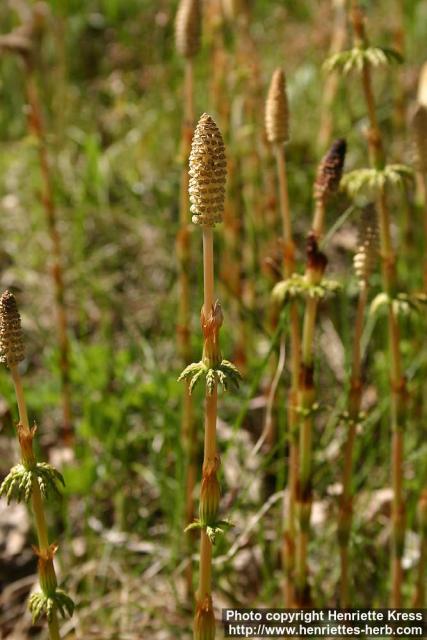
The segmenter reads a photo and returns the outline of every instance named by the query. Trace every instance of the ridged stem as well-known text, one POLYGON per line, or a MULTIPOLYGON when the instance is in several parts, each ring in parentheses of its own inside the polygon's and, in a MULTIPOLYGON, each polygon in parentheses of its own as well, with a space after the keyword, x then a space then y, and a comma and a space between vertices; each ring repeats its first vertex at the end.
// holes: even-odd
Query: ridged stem
POLYGON ((214 301, 214 273, 213 250, 213 228, 203 226, 203 245, 204 287, 204 304, 203 302, 205 318, 208 318, 212 309, 214 301))
MULTIPOLYGON (((398 320, 391 302, 388 309, 388 325, 390 364, 392 449, 391 458, 391 473, 393 494, 391 520, 392 525, 391 560, 391 589, 390 606, 399 608, 402 603, 402 582, 403 576, 402 561, 405 533, 405 512, 403 498, 403 450, 404 446, 403 427, 405 423, 403 396, 405 392, 405 384, 402 374, 398 320)), ((395 254, 392 247, 390 227, 390 215, 385 191, 383 187, 379 192, 377 200, 377 207, 379 215, 380 237, 380 252, 382 264, 383 289, 389 296, 393 296, 396 290, 395 254)), ((381 133, 378 124, 369 63, 364 62, 362 70, 362 85, 370 126, 368 137, 369 152, 371 164, 375 169, 383 169, 385 162, 381 133)), ((357 0, 352 1, 352 20, 356 43, 367 45, 367 40, 357 0)))
POLYGON ((62 430, 64 442, 69 445, 73 443, 71 400, 68 327, 68 322, 65 301, 65 291, 62 262, 63 258, 60 238, 58 230, 56 209, 53 192, 52 181, 47 151, 39 97, 32 67, 30 61, 26 65, 26 88, 29 110, 28 125, 31 132, 37 138, 40 169, 42 184, 42 202, 45 212, 49 236, 50 236, 52 257, 52 266, 51 270, 55 295, 55 301, 58 339, 60 359, 61 393, 62 399, 63 421, 62 430))
POLYGON ((344 445, 342 475, 342 493, 340 498, 339 511, 338 531, 340 551, 340 564, 341 570, 339 599, 341 608, 349 607, 349 544, 352 520, 353 499, 351 485, 353 470, 353 464, 354 444, 358 419, 360 411, 361 397, 361 341, 364 319, 367 303, 368 288, 364 282, 359 291, 354 331, 351 380, 348 402, 348 416, 349 420, 346 440, 344 445))
MULTIPOLYGON (((217 454, 216 443, 217 398, 217 389, 215 388, 211 396, 206 394, 205 401, 205 428, 204 451, 204 464, 209 462, 215 460, 217 454)), ((211 595, 212 553, 212 544, 204 528, 201 532, 200 549, 200 566, 199 587, 197 597, 199 601, 203 601, 206 597, 211 595)))
POLYGON ((48 623, 48 625, 50 640, 61 640, 61 636, 60 635, 58 618, 56 610, 54 611, 53 611, 51 620, 48 623))
MULTIPOLYGON (((216 434, 217 410, 217 388, 216 384, 211 395, 206 392, 205 401, 205 422, 204 445, 204 459, 203 463, 204 469, 215 462, 217 457, 216 434)), ((204 299, 203 308, 205 317, 208 318, 212 310, 214 301, 214 273, 213 250, 213 228, 203 226, 203 259, 204 281, 204 299)), ((197 593, 197 602, 201 603, 211 596, 212 586, 212 544, 204 527, 201 531, 200 544, 200 562, 199 585, 197 593)))
POLYGON ((321 198, 316 200, 315 204, 315 208, 312 226, 312 230, 317 240, 319 240, 323 234, 325 215, 325 205, 324 200, 321 198))
MULTIPOLYGON (((37 481, 33 479, 32 486, 32 505, 39 548, 42 552, 47 550, 49 546, 48 533, 42 497, 39 485, 37 481)), ((26 405, 21 377, 17 365, 10 365, 11 376, 14 384, 20 422, 27 432, 30 430, 26 405)), ((51 621, 48 624, 50 640, 60 640, 59 627, 56 611, 54 611, 51 621)))
POLYGON ((279 185, 280 207, 282 226, 282 230, 284 242, 284 265, 285 277, 289 277, 293 273, 294 267, 294 247, 292 239, 291 217, 289 201, 285 151, 283 145, 275 145, 275 154, 277 166, 277 170, 279 185))
POLYGON ((307 604, 308 594, 307 556, 311 512, 312 492, 312 439, 313 419, 310 411, 314 401, 315 393, 313 382, 313 359, 314 337, 318 303, 317 299, 309 298, 306 303, 304 318, 301 349, 302 353, 301 364, 301 371, 298 394, 298 406, 302 413, 307 412, 300 422, 299 429, 299 472, 297 492, 299 529, 298 530, 296 550, 296 601, 299 606, 307 604))
MULTIPOLYGON (((182 161, 180 191, 180 209, 179 216, 180 226, 177 238, 177 252, 179 263, 179 280, 178 325, 177 329, 178 345, 184 367, 188 365, 191 360, 190 305, 190 286, 191 238, 189 214, 190 206, 188 192, 189 179, 188 166, 194 122, 193 60, 189 58, 185 62, 184 95, 184 110, 182 131, 181 150, 182 161)), ((187 525, 193 521, 195 512, 194 491, 197 475, 197 444, 194 431, 193 402, 188 390, 188 383, 184 386, 183 393, 181 424, 181 434, 183 449, 186 454, 185 505, 185 520, 187 525)), ((188 536, 188 564, 186 572, 186 587, 188 595, 192 593, 192 549, 194 541, 193 535, 188 536)))

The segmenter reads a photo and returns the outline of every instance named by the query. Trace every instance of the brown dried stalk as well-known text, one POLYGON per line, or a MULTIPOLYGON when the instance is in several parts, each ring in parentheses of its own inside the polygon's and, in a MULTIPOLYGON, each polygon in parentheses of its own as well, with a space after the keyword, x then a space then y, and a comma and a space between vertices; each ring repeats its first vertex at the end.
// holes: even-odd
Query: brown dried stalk
MULTIPOLYGON (((180 226, 177 236, 176 245, 179 264, 179 303, 177 332, 179 352, 184 366, 191 362, 190 303, 190 285, 191 239, 189 213, 189 198, 188 191, 189 183, 188 166, 194 122, 194 77, 193 60, 200 47, 201 17, 201 7, 200 0, 181 0, 176 17, 175 30, 177 51, 184 57, 185 63, 182 134, 181 141, 181 155, 182 165, 181 169, 179 222, 180 226)), ((187 384, 184 389, 181 422, 181 433, 183 448, 186 454, 185 511, 186 526, 193 521, 195 512, 194 493, 197 476, 197 440, 194 421, 192 401, 187 384)), ((188 564, 186 575, 186 583, 187 593, 192 593, 192 537, 189 537, 188 564)))
POLYGON ((0 38, 0 48, 19 54, 23 62, 25 74, 26 91, 28 106, 28 129, 37 142, 40 169, 42 184, 41 199, 45 214, 51 245, 51 256, 52 260, 51 271, 55 296, 56 319, 60 361, 61 389, 63 418, 62 429, 63 439, 66 444, 71 444, 73 440, 71 400, 68 325, 63 263, 64 259, 58 227, 57 214, 55 202, 51 167, 46 140, 46 135, 42 115, 42 109, 37 87, 35 62, 36 56, 36 45, 44 26, 45 14, 36 4, 29 23, 23 25, 14 32, 0 38))
MULTIPOLYGON (((332 108, 338 89, 340 77, 338 72, 333 72, 326 77, 323 89, 321 101, 320 122, 318 140, 318 148, 323 149, 329 144, 333 133, 334 118, 332 108)), ((346 17, 346 0, 331 0, 334 14, 330 50, 330 55, 338 53, 344 49, 347 38, 346 17)))
MULTIPOLYGON (((388 322, 390 365, 391 409, 392 451, 391 468, 393 496, 391 520, 392 524, 391 563, 392 583, 390 605, 398 608, 402 603, 402 585, 403 577, 402 560, 405 538, 405 508, 403 490, 403 464, 406 385, 402 369, 400 349, 400 333, 397 315, 393 304, 388 304, 388 322)), ((396 259, 391 239, 390 216, 386 192, 384 186, 379 189, 376 205, 379 217, 380 239, 380 251, 384 292, 391 297, 396 293, 396 259)), ((362 87, 369 119, 368 143, 371 167, 380 170, 386 165, 381 132, 378 123, 372 83, 370 63, 364 57, 361 74, 362 87)), ((364 17, 357 0, 352 0, 351 18, 353 27, 355 45, 362 48, 368 46, 368 40, 365 32, 364 17)))

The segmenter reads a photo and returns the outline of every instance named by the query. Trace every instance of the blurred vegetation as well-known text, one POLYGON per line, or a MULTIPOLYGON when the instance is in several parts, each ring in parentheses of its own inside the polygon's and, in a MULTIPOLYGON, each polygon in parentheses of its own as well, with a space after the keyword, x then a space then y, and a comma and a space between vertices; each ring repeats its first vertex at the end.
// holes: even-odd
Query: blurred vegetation
MULTIPOLYGON (((78 603, 74 623, 63 626, 68 638, 190 638, 192 607, 183 589, 184 457, 180 440, 181 385, 176 381, 182 366, 176 352, 177 264, 174 252, 179 198, 182 64, 174 49, 175 2, 142 0, 49 0, 49 16, 37 66, 65 260, 66 300, 70 315, 73 408, 77 435, 73 459, 68 460, 57 439, 61 417, 58 358, 49 267, 49 243, 39 194, 40 177, 35 143, 26 130, 24 80, 20 60, 3 54, 0 64, 0 284, 17 292, 27 345, 24 379, 31 417, 37 422, 43 457, 59 458, 67 488, 51 523, 61 544, 60 572, 78 603)), ((282 606, 280 540, 282 500, 279 494, 261 514, 265 499, 286 487, 285 384, 280 386, 276 406, 279 435, 276 449, 268 456, 250 454, 261 432, 265 393, 271 369, 266 355, 271 342, 270 295, 274 280, 265 259, 276 255, 280 227, 273 214, 277 205, 274 187, 274 164, 263 139, 263 101, 272 70, 280 64, 286 69, 291 115, 291 141, 287 148, 290 195, 300 263, 310 218, 313 175, 324 150, 316 146, 324 74, 320 71, 330 45, 331 3, 257 1, 251 7, 250 32, 258 59, 232 61, 242 31, 228 24, 224 40, 230 59, 228 90, 220 98, 231 110, 230 155, 241 154, 244 164, 254 139, 258 143, 258 165, 245 164, 243 178, 258 194, 256 211, 248 189, 243 189, 245 229, 242 239, 253 253, 252 273, 245 273, 255 289, 255 304, 233 298, 222 279, 219 288, 224 314, 223 353, 232 360, 242 316, 247 324, 245 379, 239 393, 221 398, 219 431, 224 505, 235 527, 219 542, 216 554, 216 606, 282 606), (242 104, 256 66, 260 85, 253 119, 247 119, 242 104)), ((336 538, 336 502, 344 428, 338 417, 345 404, 357 286, 351 272, 357 222, 355 209, 327 243, 330 272, 343 284, 341 295, 322 306, 316 375, 323 402, 315 433, 315 498, 310 562, 315 605, 335 605, 339 565, 336 538)), ((388 595, 389 427, 387 338, 382 314, 369 317, 365 334, 368 416, 356 445, 355 489, 358 496, 351 550, 356 567, 352 606, 384 605, 388 595)), ((409 419, 406 430, 405 486, 408 512, 408 532, 405 559, 405 601, 410 604, 417 556, 415 506, 427 478, 426 411, 427 350, 425 312, 404 319, 402 329, 404 362, 409 388, 409 419)), ((402 291, 422 289, 421 215, 415 204, 411 192, 392 191, 393 226, 402 291)), ((365 112, 357 80, 341 80, 333 107, 334 133, 348 141, 347 170, 366 165, 365 112)), ((407 108, 414 102, 420 65, 426 60, 425 31, 427 4, 424 0, 405 1, 405 59, 401 80, 407 108)), ((393 68, 375 72, 375 88, 389 161, 411 163, 411 143, 406 123, 397 131, 393 119, 397 72, 393 68)), ((212 49, 220 33, 205 29, 202 52, 196 59, 196 114, 207 111, 221 122, 218 97, 211 94, 212 49)), ((11 383, 6 370, 0 371, 2 475, 17 456, 12 425, 17 418, 11 383)), ((371 42, 384 46, 392 45, 394 24, 389 2, 366 2, 371 42)), ((194 357, 200 354, 201 254, 198 235, 193 233, 191 267, 194 357)), ((6 638, 19 638, 13 627, 24 611, 26 593, 16 592, 3 604, 2 623, 6 638)), ((35 571, 31 560, 19 570, 19 556, 0 556, 0 585, 35 571)), ((20 0, 0 4, 1 32, 19 25, 20 0)), ((328 214, 330 227, 351 204, 340 194, 328 214)), ((202 440, 202 394, 197 390, 194 403, 202 440)), ((227 251, 218 232, 219 272, 227 251)), ((380 291, 379 274, 374 277, 374 294, 380 291)))

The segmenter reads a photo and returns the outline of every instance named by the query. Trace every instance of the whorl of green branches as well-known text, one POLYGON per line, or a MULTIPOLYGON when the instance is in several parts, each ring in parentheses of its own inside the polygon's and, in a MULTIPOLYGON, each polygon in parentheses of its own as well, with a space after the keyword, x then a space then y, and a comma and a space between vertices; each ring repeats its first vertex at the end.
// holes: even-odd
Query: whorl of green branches
POLYGON ((391 164, 383 168, 385 169, 366 168, 354 170, 344 175, 341 181, 341 188, 346 191, 351 198, 363 191, 373 192, 377 192, 383 189, 386 185, 402 187, 405 181, 413 179, 414 173, 411 168, 403 164, 391 164))
POLYGON ((324 63, 323 68, 327 73, 341 69, 345 75, 353 71, 361 73, 364 65, 368 64, 374 67, 385 66, 395 63, 399 64, 403 62, 402 56, 396 51, 390 48, 370 47, 362 47, 358 46, 351 49, 331 55, 324 63))

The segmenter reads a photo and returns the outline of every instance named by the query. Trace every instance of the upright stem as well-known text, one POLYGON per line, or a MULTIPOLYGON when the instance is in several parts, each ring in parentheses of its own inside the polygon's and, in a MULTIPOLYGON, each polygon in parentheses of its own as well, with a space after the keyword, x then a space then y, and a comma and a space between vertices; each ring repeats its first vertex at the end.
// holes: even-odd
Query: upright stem
POLYGON ((367 285, 363 282, 359 294, 355 321, 350 391, 348 401, 348 429, 344 449, 342 475, 342 493, 340 499, 338 529, 340 552, 341 575, 340 582, 340 607, 345 608, 349 606, 349 544, 352 521, 353 498, 351 485, 353 468, 353 460, 354 444, 361 403, 361 341, 363 325, 367 302, 367 285))
POLYGON ((213 250, 213 228, 204 226, 203 229, 203 253, 204 275, 204 302, 203 304, 205 317, 208 317, 212 309, 214 301, 214 283, 213 250))
MULTIPOLYGON (((43 551, 49 547, 46 521, 43 506, 42 498, 39 486, 37 481, 33 479, 32 501, 33 511, 36 525, 36 529, 40 550, 43 551)), ((18 408, 20 422, 25 429, 29 431, 29 425, 28 416, 21 378, 19 372, 17 365, 11 365, 10 370, 14 385, 18 408)))
POLYGON ((62 260, 63 258, 60 238, 57 223, 57 217, 50 170, 39 98, 32 67, 29 61, 26 66, 26 87, 28 103, 30 108, 29 119, 29 128, 38 141, 39 162, 43 188, 42 193, 42 201, 45 211, 48 230, 51 242, 52 260, 52 277, 54 285, 58 340, 59 342, 61 384, 63 416, 63 433, 65 444, 71 444, 73 439, 72 430, 70 375, 68 328, 68 322, 65 301, 65 291, 62 260))
MULTIPOLYGON (((388 310, 388 323, 390 366, 392 451, 391 462, 391 471, 393 495, 391 519, 392 523, 391 566, 392 586, 390 603, 394 608, 402 605, 402 583, 403 573, 401 564, 404 546, 405 530, 405 511, 403 497, 403 459, 404 439, 403 435, 405 382, 402 373, 401 360, 399 344, 400 340, 398 322, 393 306, 390 302, 388 310)), ((390 227, 390 215, 385 191, 383 187, 379 192, 377 200, 380 228, 380 250, 382 265, 383 289, 390 296, 394 296, 396 289, 395 255, 392 247, 390 227)), ((365 62, 362 69, 362 84, 370 126, 368 137, 369 152, 371 164, 375 169, 383 169, 385 161, 381 132, 378 125, 375 101, 372 86, 370 65, 365 62)), ((356 45, 366 45, 367 41, 361 12, 357 0, 352 0, 352 19, 356 45)))
MULTIPOLYGON (((332 135, 334 119, 332 106, 338 89, 340 77, 337 71, 327 75, 322 93, 321 110, 318 143, 319 149, 323 149, 328 146, 332 135)), ((332 0, 334 15, 333 29, 329 53, 331 55, 340 52, 344 48, 347 36, 345 4, 347 0, 332 0)))
POLYGON ((60 637, 58 618, 56 610, 54 610, 52 614, 52 617, 50 622, 48 622, 48 625, 50 640, 61 640, 61 635, 60 637))
POLYGON ((322 198, 316 201, 312 227, 312 230, 317 240, 319 240, 323 234, 325 215, 325 205, 322 198))
MULTIPOLYGON (((180 196, 180 211, 179 216, 180 226, 177 237, 177 252, 179 264, 179 284, 178 325, 177 330, 178 344, 184 367, 191 361, 190 304, 190 281, 189 277, 191 256, 191 236, 189 224, 189 212, 190 208, 188 190, 189 181, 188 162, 190 153, 194 119, 193 78, 193 61, 190 57, 185 62, 184 93, 183 91, 184 107, 181 147, 182 166, 181 171, 180 196)), ((195 509, 194 500, 194 491, 197 475, 197 442, 194 431, 193 403, 186 383, 184 387, 181 420, 181 433, 183 448, 186 454, 185 507, 185 518, 187 526, 193 521, 195 509)), ((189 558, 186 573, 186 586, 188 594, 192 593, 192 567, 191 554, 194 538, 190 535, 188 539, 189 548, 188 553, 189 558)))
MULTIPOLYGON (((205 401, 205 429, 204 452, 204 466, 210 461, 215 461, 217 455, 216 440, 217 402, 217 390, 216 387, 211 395, 206 394, 205 401)), ((212 544, 207 534, 205 529, 201 529, 200 566, 200 571, 198 595, 199 601, 203 601, 206 597, 211 595, 212 552, 212 544)))
POLYGON ((286 158, 284 149, 282 145, 276 145, 275 150, 279 183, 280 208, 282 223, 282 229, 284 241, 284 265, 285 277, 288 277, 292 274, 294 265, 294 247, 292 239, 291 220, 286 169, 286 158))
POLYGON ((17 365, 11 365, 10 368, 11 375, 14 385, 16 398, 18 406, 18 411, 20 423, 27 429, 29 430, 29 423, 28 416, 25 399, 21 377, 17 365))
MULTIPOLYGON (((216 431, 217 413, 217 386, 216 383, 211 394, 206 389, 205 402, 205 422, 204 445, 203 473, 207 473, 209 469, 215 469, 216 474, 217 458, 216 431)), ((210 317, 213 309, 214 299, 214 274, 213 251, 213 228, 203 226, 203 256, 204 278, 204 293, 203 314, 206 319, 210 317)), ((212 586, 212 544, 204 526, 201 530, 200 545, 200 563, 199 586, 197 594, 198 607, 205 601, 210 601, 212 586)), ((209 340, 209 336, 204 339, 209 340)))
POLYGON ((211 596, 212 586, 212 544, 208 537, 205 529, 201 529, 200 546, 200 561, 199 586, 197 594, 197 598, 199 602, 203 602, 204 599, 211 596))
MULTIPOLYGON (((32 505, 39 548, 41 552, 46 551, 49 546, 48 534, 46 520, 41 493, 37 480, 33 480, 32 485, 32 505)), ((20 424, 28 431, 30 430, 26 405, 23 389, 22 382, 17 365, 10 365, 11 374, 14 385, 18 408, 20 424)), ((51 621, 48 624, 50 640, 60 640, 59 627, 56 611, 54 611, 51 621)))

